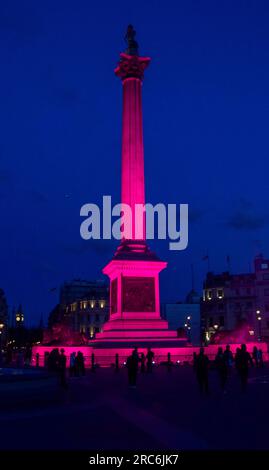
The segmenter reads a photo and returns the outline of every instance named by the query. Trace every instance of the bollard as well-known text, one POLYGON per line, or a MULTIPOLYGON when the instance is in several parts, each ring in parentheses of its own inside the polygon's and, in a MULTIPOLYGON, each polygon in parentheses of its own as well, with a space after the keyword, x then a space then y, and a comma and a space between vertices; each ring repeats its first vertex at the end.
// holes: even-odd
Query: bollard
POLYGON ((167 368, 168 372, 171 372, 172 363, 171 358, 171 354, 172 353, 168 352, 167 359, 167 368))

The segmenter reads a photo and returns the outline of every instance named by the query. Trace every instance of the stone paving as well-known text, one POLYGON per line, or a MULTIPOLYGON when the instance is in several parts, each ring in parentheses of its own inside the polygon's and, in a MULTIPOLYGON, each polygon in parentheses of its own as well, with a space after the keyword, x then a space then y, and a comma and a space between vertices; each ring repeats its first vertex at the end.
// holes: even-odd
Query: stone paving
POLYGON ((193 370, 190 366, 177 366, 169 373, 164 366, 159 366, 150 374, 139 374, 137 389, 129 389, 127 382, 127 370, 121 369, 117 374, 111 369, 98 369, 94 373, 88 372, 86 377, 68 379, 68 390, 61 389, 55 377, 28 382, 0 384, 0 449, 82 449, 86 450, 107 449, 136 450, 199 449, 269 449, 268 435, 269 405, 269 369, 266 367, 260 370, 252 369, 248 389, 245 395, 241 393, 237 376, 234 370, 229 380, 227 395, 220 391, 217 373, 210 370, 210 397, 200 397, 193 370))

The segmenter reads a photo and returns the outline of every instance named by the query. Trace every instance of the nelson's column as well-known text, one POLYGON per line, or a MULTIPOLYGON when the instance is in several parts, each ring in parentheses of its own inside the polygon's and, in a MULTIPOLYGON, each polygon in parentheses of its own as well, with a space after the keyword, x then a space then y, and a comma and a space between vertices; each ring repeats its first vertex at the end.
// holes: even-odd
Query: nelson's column
POLYGON ((174 348, 184 345, 184 340, 178 338, 175 331, 168 330, 168 323, 160 317, 159 273, 166 267, 167 263, 159 259, 149 248, 146 242, 145 231, 145 221, 143 217, 135 220, 135 204, 145 204, 144 154, 142 116, 142 85, 145 69, 149 66, 150 57, 140 57, 133 27, 129 24, 125 38, 128 46, 125 52, 120 54, 120 61, 115 70, 115 75, 121 79, 123 88, 122 146, 121 193, 121 204, 127 204, 131 207, 133 216, 130 230, 131 238, 123 238, 113 258, 102 271, 110 278, 110 319, 104 326, 103 332, 97 333, 96 338, 91 344, 97 349, 101 348, 117 350, 123 354, 126 348, 141 347, 152 347, 155 351, 161 349, 160 354, 164 354, 174 348))

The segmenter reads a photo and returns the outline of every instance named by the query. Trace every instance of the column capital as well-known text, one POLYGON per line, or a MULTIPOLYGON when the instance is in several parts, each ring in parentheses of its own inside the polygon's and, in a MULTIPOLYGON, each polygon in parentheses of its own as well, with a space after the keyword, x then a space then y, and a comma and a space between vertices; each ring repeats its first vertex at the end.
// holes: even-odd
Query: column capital
POLYGON ((137 78, 143 80, 144 75, 144 71, 149 65, 151 59, 148 57, 142 57, 135 55, 131 55, 124 53, 120 53, 120 60, 118 65, 114 71, 117 76, 123 81, 128 78, 137 78))

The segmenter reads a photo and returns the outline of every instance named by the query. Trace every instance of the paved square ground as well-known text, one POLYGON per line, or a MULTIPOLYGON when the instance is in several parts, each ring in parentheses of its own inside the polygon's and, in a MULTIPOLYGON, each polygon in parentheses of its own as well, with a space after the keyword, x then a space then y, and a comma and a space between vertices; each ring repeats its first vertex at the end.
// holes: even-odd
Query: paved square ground
POLYGON ((53 379, 40 380, 17 384, 0 384, 0 449, 120 449, 124 450, 207 449, 269 449, 268 434, 269 410, 269 368, 251 370, 249 387, 245 394, 241 393, 238 379, 234 370, 228 384, 228 393, 224 395, 220 390, 217 373, 210 370, 210 397, 201 397, 192 368, 188 366, 175 366, 170 374, 165 367, 159 366, 150 374, 139 374, 136 389, 129 389, 127 382, 127 371, 123 368, 117 374, 111 369, 99 369, 94 373, 88 372, 86 377, 69 379, 69 385, 66 391, 60 388, 57 380, 53 379))

